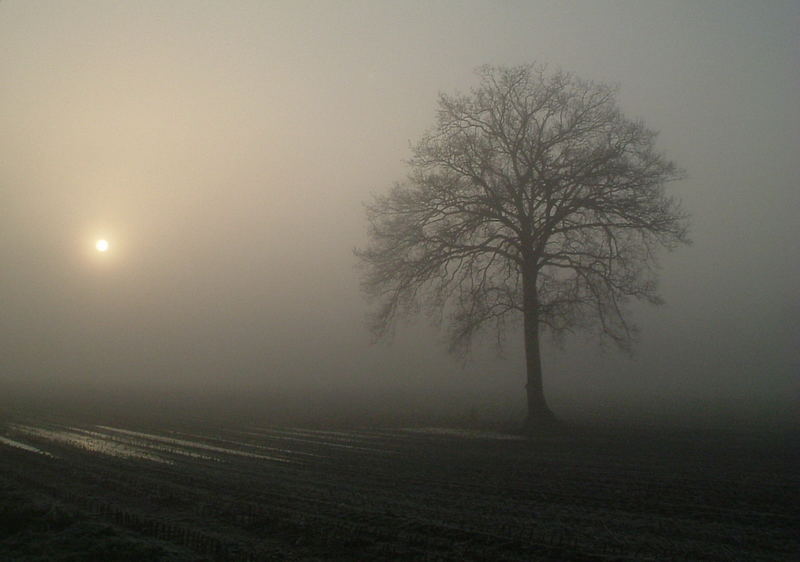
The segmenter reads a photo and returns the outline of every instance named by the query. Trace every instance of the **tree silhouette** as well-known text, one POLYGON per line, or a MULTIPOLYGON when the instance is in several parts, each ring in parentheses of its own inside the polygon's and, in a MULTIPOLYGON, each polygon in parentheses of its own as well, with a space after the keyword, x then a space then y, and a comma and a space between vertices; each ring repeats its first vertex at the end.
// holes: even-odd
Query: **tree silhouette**
POLYGON ((466 95, 440 95, 436 126, 414 146, 408 179, 368 204, 369 240, 367 247, 355 250, 363 268, 363 289, 376 304, 370 327, 378 338, 385 336, 398 317, 424 308, 446 324, 450 351, 466 351, 475 333, 492 326, 502 342, 509 319, 522 316, 527 370, 528 428, 534 428, 555 421, 543 393, 539 334, 545 329, 557 337, 581 328, 591 330, 629 351, 636 330, 625 318, 626 305, 633 298, 659 304, 655 281, 655 249, 687 242, 687 218, 675 200, 665 194, 665 183, 681 178, 682 172, 653 148, 656 135, 641 122, 625 117, 616 106, 616 89, 537 65, 479 68, 480 85, 466 95))

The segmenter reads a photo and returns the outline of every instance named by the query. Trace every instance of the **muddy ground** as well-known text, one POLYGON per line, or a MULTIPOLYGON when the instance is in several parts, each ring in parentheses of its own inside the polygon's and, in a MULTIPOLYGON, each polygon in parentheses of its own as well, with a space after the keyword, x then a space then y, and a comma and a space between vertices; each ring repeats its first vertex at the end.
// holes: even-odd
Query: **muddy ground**
POLYGON ((527 439, 506 434, 426 428, 367 428, 330 430, 262 427, 230 427, 181 424, 155 427, 7 416, 0 421, 0 560, 569 560, 800 560, 800 485, 797 439, 786 433, 740 435, 658 430, 643 431, 577 428, 527 439))

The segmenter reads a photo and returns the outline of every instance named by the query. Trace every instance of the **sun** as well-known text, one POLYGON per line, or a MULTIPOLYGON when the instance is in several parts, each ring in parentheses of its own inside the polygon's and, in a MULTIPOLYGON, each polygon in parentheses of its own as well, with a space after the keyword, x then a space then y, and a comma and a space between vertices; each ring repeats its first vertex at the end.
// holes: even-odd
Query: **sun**
POLYGON ((104 252, 108 251, 109 247, 109 245, 108 241, 104 239, 101 239, 97 241, 95 245, 96 249, 100 252, 104 252))

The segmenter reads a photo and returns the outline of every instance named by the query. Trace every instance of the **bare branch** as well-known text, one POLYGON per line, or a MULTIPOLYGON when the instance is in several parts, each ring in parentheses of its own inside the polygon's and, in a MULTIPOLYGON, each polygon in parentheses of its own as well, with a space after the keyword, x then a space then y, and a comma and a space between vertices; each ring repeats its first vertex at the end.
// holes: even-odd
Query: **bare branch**
POLYGON ((581 80, 570 74, 536 65, 509 68, 483 67, 478 70, 480 84, 468 94, 440 95, 436 126, 414 146, 408 179, 367 206, 370 240, 367 247, 356 251, 363 269, 363 289, 377 304, 371 325, 377 338, 386 335, 397 316, 425 309, 439 319, 447 318, 450 349, 463 352, 480 329, 492 327, 502 331, 508 314, 532 315, 541 327, 557 335, 580 329, 592 329, 627 350, 635 337, 635 328, 625 318, 626 305, 632 299, 659 303, 654 275, 656 248, 672 248, 687 241, 687 217, 676 201, 665 194, 665 185, 684 176, 678 168, 655 150, 655 134, 641 122, 625 118, 615 103, 617 88, 581 80), (533 281, 535 310, 527 309, 522 295, 525 275, 533 281))

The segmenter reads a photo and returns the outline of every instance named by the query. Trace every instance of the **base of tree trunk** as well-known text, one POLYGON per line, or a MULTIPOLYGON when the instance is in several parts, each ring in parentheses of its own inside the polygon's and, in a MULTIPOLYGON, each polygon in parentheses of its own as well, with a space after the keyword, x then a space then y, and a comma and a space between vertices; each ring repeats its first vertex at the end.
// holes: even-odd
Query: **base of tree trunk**
POLYGON ((562 427, 561 423, 552 412, 550 409, 546 407, 539 409, 535 412, 529 413, 523 424, 523 432, 527 434, 532 434, 546 432, 551 432, 562 427))
POLYGON ((550 409, 544 396, 541 386, 541 374, 540 369, 532 374, 539 376, 532 377, 529 368, 529 380, 526 386, 527 402, 527 417, 524 424, 523 429, 527 434, 531 432, 538 433, 544 431, 551 431, 559 425, 558 420, 550 409))

